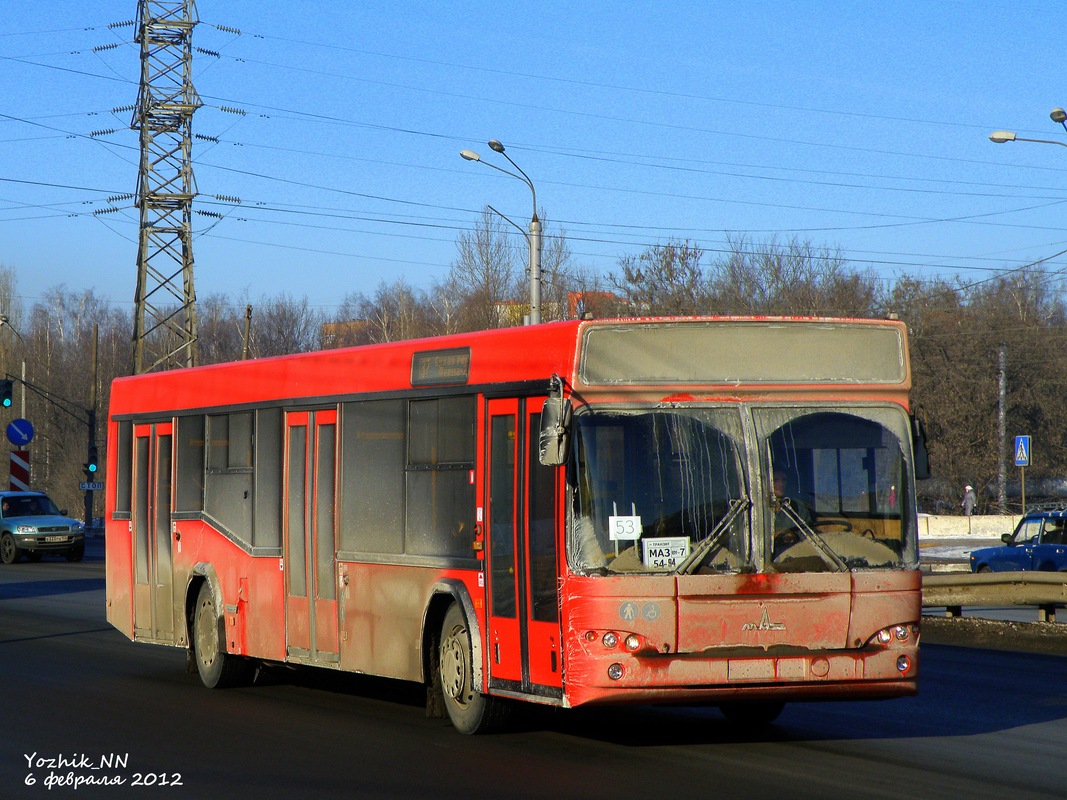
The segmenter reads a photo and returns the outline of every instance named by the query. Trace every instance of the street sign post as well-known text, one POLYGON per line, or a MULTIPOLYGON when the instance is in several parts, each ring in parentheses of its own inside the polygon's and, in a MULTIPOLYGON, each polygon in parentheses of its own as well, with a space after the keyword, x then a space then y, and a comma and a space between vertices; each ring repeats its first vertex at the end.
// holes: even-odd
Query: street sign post
POLYGON ((1019 467, 1025 467, 1030 465, 1031 443, 1031 437, 1028 435, 1015 436, 1015 465, 1019 467))
POLYGON ((1020 468, 1021 484, 1021 493, 1022 513, 1026 514, 1025 487, 1025 468, 1030 465, 1031 455, 1031 437, 1028 435, 1020 435, 1015 437, 1015 465, 1020 468))
POLYGON ((30 453, 26 450, 17 450, 10 453, 9 489, 15 491, 26 491, 30 489, 30 453))
POLYGON ((32 424, 28 420, 19 418, 14 420, 8 424, 6 431, 7 437, 10 443, 20 448, 24 447, 30 443, 34 436, 34 429, 32 424))

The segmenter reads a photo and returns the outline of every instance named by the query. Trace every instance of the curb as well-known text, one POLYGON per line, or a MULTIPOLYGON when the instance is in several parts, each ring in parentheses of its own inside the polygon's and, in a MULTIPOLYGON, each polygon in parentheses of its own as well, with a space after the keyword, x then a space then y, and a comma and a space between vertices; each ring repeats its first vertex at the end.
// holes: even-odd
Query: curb
POLYGON ((936 644, 1061 656, 1067 656, 1067 625, 1048 622, 1027 622, 994 620, 972 617, 939 617, 923 615, 921 623, 921 642, 936 644))

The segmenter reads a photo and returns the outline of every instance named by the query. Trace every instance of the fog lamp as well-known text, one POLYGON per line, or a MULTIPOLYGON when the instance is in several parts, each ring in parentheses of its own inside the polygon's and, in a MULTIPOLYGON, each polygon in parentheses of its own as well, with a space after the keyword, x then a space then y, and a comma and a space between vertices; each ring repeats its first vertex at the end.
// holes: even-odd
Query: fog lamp
POLYGON ((896 664, 898 671, 902 673, 906 673, 910 669, 911 665, 910 659, 907 656, 903 655, 898 658, 896 664))
POLYGON ((608 667, 607 671, 608 677, 612 680, 618 680, 622 678, 623 674, 623 669, 622 665, 618 663, 614 663, 608 667))

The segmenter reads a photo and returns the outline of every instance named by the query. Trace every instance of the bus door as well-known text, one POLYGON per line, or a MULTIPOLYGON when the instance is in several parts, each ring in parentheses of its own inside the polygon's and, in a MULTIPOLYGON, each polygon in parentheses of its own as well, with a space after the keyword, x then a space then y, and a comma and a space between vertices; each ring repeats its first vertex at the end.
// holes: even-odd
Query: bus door
POLYGON ((172 643, 174 635, 172 535, 170 518, 171 506, 171 487, 172 422, 134 426, 132 517, 134 572, 134 621, 135 637, 172 643))
POLYGON ((338 621, 335 528, 337 409, 289 412, 286 417, 285 528, 284 532, 287 652, 294 657, 329 663, 338 661, 338 621))
POLYGON ((489 399, 487 406, 487 436, 486 551, 488 582, 488 655, 491 687, 555 697, 561 696, 562 674, 558 596, 556 531, 557 469, 540 465, 537 445, 542 399, 489 399))

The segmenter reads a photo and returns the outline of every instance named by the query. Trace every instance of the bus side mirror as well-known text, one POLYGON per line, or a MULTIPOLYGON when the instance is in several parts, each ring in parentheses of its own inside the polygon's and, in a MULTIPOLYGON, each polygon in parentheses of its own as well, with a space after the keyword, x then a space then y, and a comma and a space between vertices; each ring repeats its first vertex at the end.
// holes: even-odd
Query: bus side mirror
POLYGON ((911 420, 915 479, 930 479, 930 470, 925 428, 918 416, 912 415, 911 420))
POLYGON ((566 463, 569 452, 571 409, 570 401, 563 398, 562 384, 554 378, 549 396, 542 407, 539 436, 539 461, 544 466, 559 466, 566 463))

